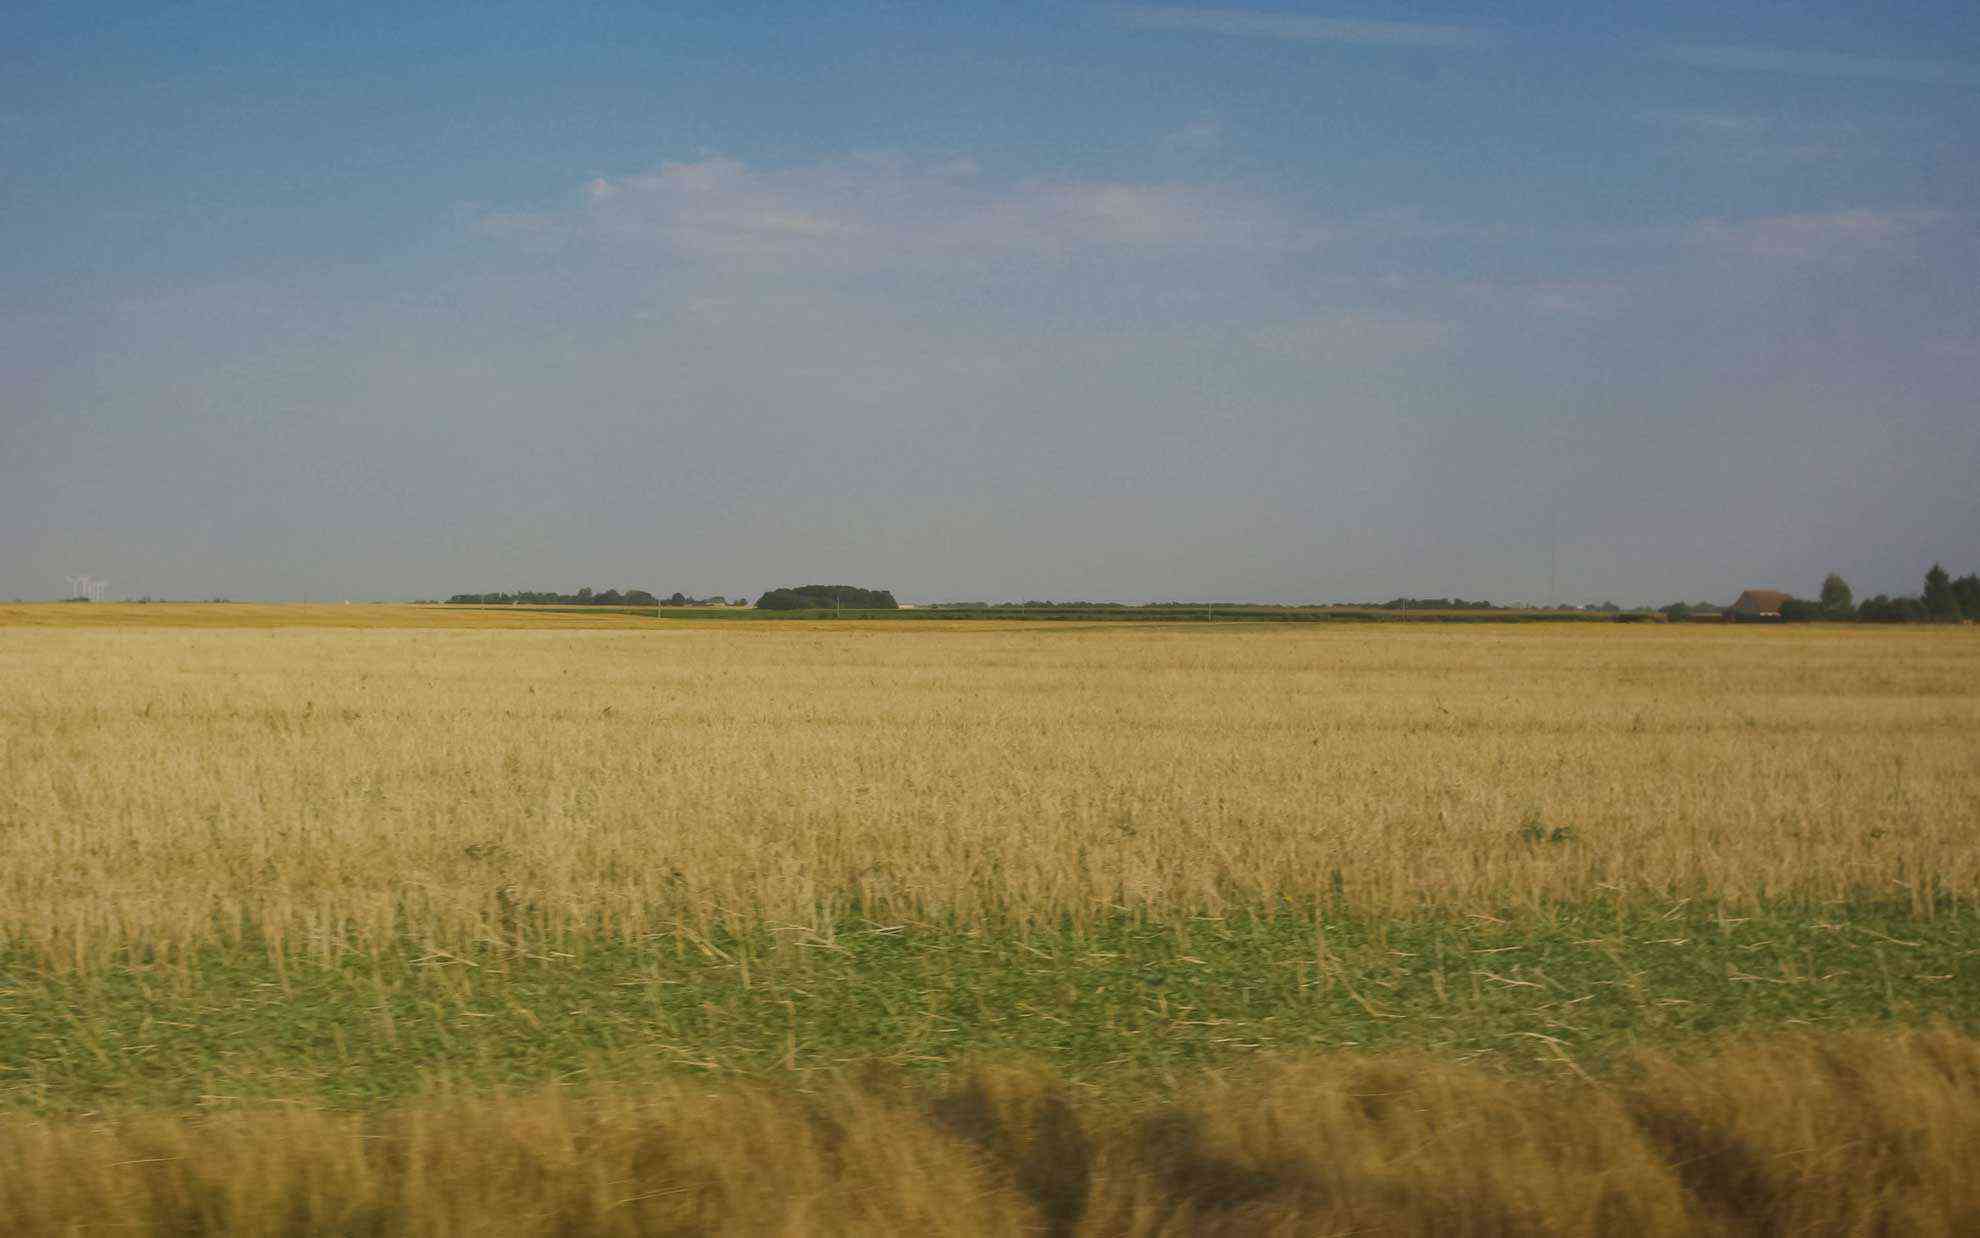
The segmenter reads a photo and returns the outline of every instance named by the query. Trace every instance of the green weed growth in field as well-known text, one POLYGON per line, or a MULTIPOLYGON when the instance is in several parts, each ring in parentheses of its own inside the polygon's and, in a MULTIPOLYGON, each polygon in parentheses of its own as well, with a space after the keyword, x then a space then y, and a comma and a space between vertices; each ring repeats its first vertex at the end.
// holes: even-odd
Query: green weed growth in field
POLYGON ((1626 909, 1588 903, 1538 916, 1393 919, 1246 914, 1161 927, 1121 917, 1058 932, 843 922, 830 933, 770 929, 709 939, 669 934, 631 943, 581 935, 447 953, 410 943, 323 961, 272 953, 256 942, 208 948, 183 964, 121 963, 61 974, 24 955, 0 964, 0 1106, 49 1112, 294 1100, 360 1107, 446 1090, 638 1080, 695 1072, 771 1077, 840 1070, 879 1060, 919 1069, 1002 1055, 1042 1063, 1074 1079, 1125 1082, 1263 1053, 1414 1048, 1451 1058, 1590 1067, 1622 1051, 1752 1028, 1980 1023, 1980 917, 1958 910, 1920 921, 1908 906, 1778 910, 1738 917, 1701 904, 1626 909))

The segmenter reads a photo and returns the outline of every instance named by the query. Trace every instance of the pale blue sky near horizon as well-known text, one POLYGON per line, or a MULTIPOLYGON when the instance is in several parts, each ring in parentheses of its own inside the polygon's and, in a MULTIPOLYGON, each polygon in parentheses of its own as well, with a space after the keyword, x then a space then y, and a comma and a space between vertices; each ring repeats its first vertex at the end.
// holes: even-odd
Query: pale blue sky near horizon
POLYGON ((108 579, 110 596, 392 599, 509 588, 639 587, 734 595, 822 579, 892 589, 904 599, 1351 600, 1426 593, 1527 601, 1576 601, 1726 600, 1748 585, 1810 593, 1835 569, 1861 594, 1915 591, 1928 564, 1980 571, 1980 13, 1967 4, 1801 4, 1319 6, 495 3, 491 5, 30 4, 9 5, 0 82, 0 597, 57 597, 75 572, 108 579))

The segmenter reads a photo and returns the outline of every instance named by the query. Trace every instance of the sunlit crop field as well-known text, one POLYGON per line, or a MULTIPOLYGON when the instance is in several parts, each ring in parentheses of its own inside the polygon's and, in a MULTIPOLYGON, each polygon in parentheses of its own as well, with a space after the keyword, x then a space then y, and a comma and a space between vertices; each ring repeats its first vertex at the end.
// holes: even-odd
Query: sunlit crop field
POLYGON ((1980 634, 1969 628, 745 622, 433 607, 0 607, 0 1210, 26 1232, 62 1232, 110 1215, 169 1232, 477 1232, 1208 1233, 1965 1232, 1980 1099, 1980 634))
POLYGON ((168 628, 225 629, 317 628, 324 629, 546 629, 557 630, 650 627, 650 619, 622 608, 470 607, 377 603, 353 604, 170 603, 52 604, 0 604, 0 629, 22 627, 72 629, 145 629, 168 628))
POLYGON ((695 627, 649 621, 621 630, 443 630, 0 627, 0 933, 57 957, 83 959, 129 945, 168 952, 251 926, 300 948, 329 951, 402 930, 449 949, 480 938, 578 931, 620 938, 761 924, 824 932, 844 915, 950 923, 1072 923, 1123 911, 1159 921, 1234 907, 1484 913, 1601 896, 1729 901, 1895 896, 1929 915, 1939 899, 1980 895, 1980 641, 1972 630, 1684 629, 1551 625, 1459 628, 695 627))

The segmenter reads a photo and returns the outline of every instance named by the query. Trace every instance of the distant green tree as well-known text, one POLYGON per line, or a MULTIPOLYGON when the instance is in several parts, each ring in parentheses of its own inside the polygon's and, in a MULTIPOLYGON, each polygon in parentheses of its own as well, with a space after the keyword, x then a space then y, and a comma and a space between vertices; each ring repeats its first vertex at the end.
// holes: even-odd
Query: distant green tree
POLYGON ((1790 597, 1782 603, 1780 611, 1783 622, 1808 622, 1824 617, 1824 611, 1819 603, 1799 598, 1790 597))
POLYGON ((1962 609, 1954 590, 1950 576, 1941 564, 1934 563, 1925 576, 1923 593, 1921 599, 1929 618, 1936 621, 1956 621, 1962 617, 1962 609))
POLYGON ((1820 595, 1820 608, 1824 615, 1830 617, 1848 617, 1855 611, 1853 592, 1845 580, 1837 573, 1830 573, 1823 582, 1820 595))
POLYGON ((898 609, 898 603, 890 591, 865 589, 847 585, 803 585, 792 588, 774 589, 766 592, 757 600, 756 607, 765 610, 846 609, 898 609))
POLYGON ((1980 574, 1970 573, 1953 581, 1953 590, 1965 617, 1969 618, 1980 619, 1980 574))
POLYGON ((1676 602, 1661 608, 1661 612, 1672 622, 1681 622, 1688 617, 1692 609, 1686 602, 1676 602))

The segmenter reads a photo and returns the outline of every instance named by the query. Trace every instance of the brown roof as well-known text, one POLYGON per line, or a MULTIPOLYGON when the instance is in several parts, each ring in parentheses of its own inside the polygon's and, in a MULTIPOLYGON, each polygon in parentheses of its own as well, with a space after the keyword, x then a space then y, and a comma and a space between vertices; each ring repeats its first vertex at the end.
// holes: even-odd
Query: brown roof
POLYGON ((1750 589, 1743 592, 1729 609, 1741 614, 1778 614, 1792 595, 1781 591, 1768 589, 1750 589))

